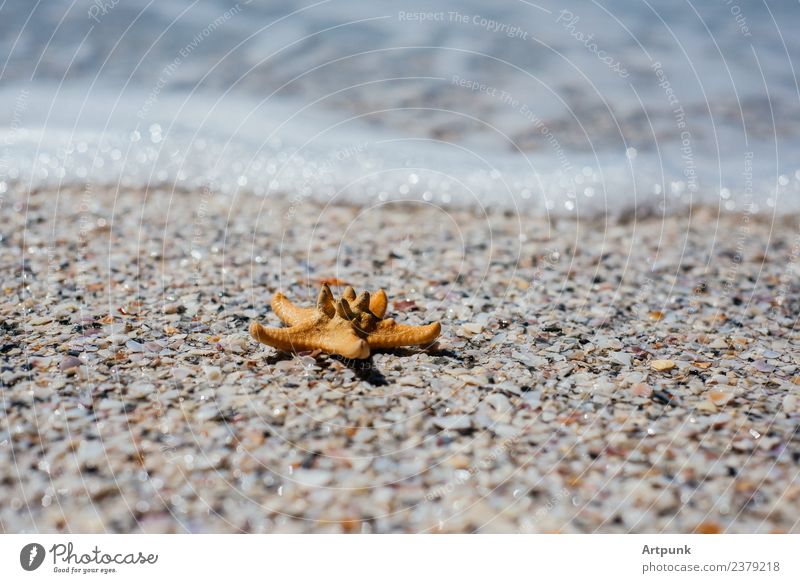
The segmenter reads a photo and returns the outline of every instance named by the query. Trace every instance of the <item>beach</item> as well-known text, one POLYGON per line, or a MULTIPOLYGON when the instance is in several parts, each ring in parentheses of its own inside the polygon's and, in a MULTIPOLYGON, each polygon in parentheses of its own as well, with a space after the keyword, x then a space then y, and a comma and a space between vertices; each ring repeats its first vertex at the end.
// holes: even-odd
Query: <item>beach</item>
POLYGON ((32 189, 19 184, 4 195, 0 248, 3 278, 0 449, 0 531, 7 533, 186 532, 304 532, 743 533, 798 532, 800 384, 798 368, 797 217, 690 207, 682 212, 564 217, 508 206, 442 206, 419 199, 358 205, 285 195, 220 194, 212 190, 79 186, 32 189), (268 304, 277 290, 298 303, 310 306, 325 281, 338 296, 345 284, 372 291, 386 289, 390 316, 405 324, 443 323, 442 334, 434 347, 378 352, 364 362, 315 353, 288 356, 253 341, 246 332, 251 321, 280 325, 268 304))

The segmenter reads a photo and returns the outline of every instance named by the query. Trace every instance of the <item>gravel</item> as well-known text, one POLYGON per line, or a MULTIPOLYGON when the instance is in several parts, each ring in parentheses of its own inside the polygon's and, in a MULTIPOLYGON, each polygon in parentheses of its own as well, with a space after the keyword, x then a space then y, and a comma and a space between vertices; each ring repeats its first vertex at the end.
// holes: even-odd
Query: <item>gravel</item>
POLYGON ((294 199, 169 192, 63 190, 11 195, 2 212, 0 333, 3 358, 0 428, 0 531, 12 532, 799 532, 800 390, 795 273, 797 239, 792 220, 695 211, 690 214, 622 220, 550 220, 493 209, 440 209, 426 204, 390 203, 368 209, 294 199), (427 351, 401 350, 376 354, 363 363, 320 354, 284 355, 252 341, 245 332, 253 317, 277 325, 268 300, 279 289, 298 302, 312 302, 322 281, 337 281, 372 290, 382 286, 390 297, 389 315, 411 325, 440 320, 444 329, 439 344, 427 351))

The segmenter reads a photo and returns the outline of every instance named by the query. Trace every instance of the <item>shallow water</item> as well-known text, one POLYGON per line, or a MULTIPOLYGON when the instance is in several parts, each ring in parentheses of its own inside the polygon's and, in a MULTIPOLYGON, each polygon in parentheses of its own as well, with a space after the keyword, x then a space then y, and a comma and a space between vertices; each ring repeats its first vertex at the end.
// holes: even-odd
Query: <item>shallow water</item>
POLYGON ((566 9, 564 3, 507 1, 491 6, 476 1, 390 2, 203 2, 118 2, 32 3, 15 0, 0 8, 0 96, 7 105, 0 113, 0 190, 78 183, 212 189, 230 193, 243 189, 266 195, 283 192, 294 198, 335 198, 367 204, 401 198, 421 199, 437 204, 528 206, 565 215, 616 214, 637 207, 676 209, 700 200, 734 212, 796 212, 800 201, 800 96, 794 62, 800 54, 800 6, 788 2, 772 5, 724 0, 697 5, 675 1, 583 3, 566 9))

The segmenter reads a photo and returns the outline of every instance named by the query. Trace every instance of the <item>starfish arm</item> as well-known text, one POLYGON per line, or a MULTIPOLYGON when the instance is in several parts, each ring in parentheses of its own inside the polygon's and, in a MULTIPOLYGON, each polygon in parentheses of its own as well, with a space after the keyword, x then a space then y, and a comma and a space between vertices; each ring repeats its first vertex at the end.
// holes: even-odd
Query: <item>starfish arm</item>
POLYGON ((356 359, 363 359, 369 356, 369 345, 352 330, 329 330, 321 329, 318 323, 311 321, 297 326, 286 328, 277 328, 265 327, 257 322, 252 323, 249 330, 251 335, 258 341, 284 352, 293 352, 321 350, 330 354, 338 354, 347 358, 356 359))
POLYGON ((369 308, 372 313, 379 318, 383 318, 385 314, 388 304, 388 299, 384 290, 380 289, 375 294, 370 297, 369 308))
POLYGON ((354 315, 348 302, 346 299, 342 299, 335 303, 336 314, 341 318, 348 321, 353 319, 354 315))
POLYGON ((329 317, 333 317, 335 313, 335 304, 333 296, 329 287, 327 284, 323 284, 318 295, 317 304, 317 310, 329 317))
POLYGON ((294 304, 279 291, 272 297, 271 305, 273 312, 286 324, 290 326, 294 326, 312 317, 315 312, 314 308, 305 308, 297 306, 294 304))
POLYGON ((355 289, 351 286, 347 286, 343 292, 341 296, 343 298, 349 301, 351 301, 355 300, 356 296, 355 289))
POLYGON ((365 290, 360 293, 352 303, 353 305, 353 309, 357 312, 363 312, 369 310, 370 298, 370 294, 365 290))
POLYGON ((319 347, 315 345, 313 332, 314 327, 312 322, 302 325, 285 328, 277 328, 265 327, 257 322, 253 322, 250 326, 249 331, 253 338, 262 343, 273 347, 279 350, 287 352, 295 352, 309 350, 313 350, 319 347))
POLYGON ((398 324, 392 319, 378 321, 376 329, 368 335, 367 340, 370 348, 392 348, 405 346, 431 344, 441 333, 441 325, 437 322, 423 326, 410 326, 398 324))

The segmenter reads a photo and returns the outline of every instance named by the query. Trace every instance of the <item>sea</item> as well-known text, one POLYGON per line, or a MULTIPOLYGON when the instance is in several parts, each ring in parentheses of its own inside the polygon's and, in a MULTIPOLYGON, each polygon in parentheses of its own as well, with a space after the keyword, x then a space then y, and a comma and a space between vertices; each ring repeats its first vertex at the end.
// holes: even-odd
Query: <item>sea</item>
POLYGON ((671 214, 702 203, 724 213, 785 214, 800 211, 800 2, 723 0, 484 1, 468 0, 326 0, 306 2, 279 0, 0 0, 0 203, 15 194, 86 186, 166 192, 209 190, 231 196, 241 193, 368 205, 401 200, 422 201, 439 206, 496 207, 565 216, 621 216, 640 209, 671 214))

